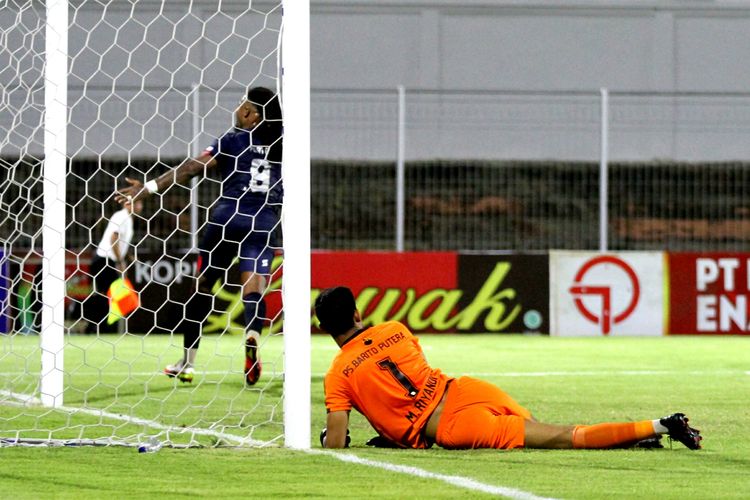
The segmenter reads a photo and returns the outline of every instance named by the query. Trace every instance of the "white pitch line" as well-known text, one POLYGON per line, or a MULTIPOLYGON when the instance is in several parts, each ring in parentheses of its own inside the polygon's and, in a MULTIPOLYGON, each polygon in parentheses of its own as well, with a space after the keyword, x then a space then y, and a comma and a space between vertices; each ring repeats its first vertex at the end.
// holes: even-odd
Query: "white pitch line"
POLYGON ((555 500, 550 497, 541 497, 525 491, 513 488, 486 484, 467 477, 434 473, 415 467, 395 464, 362 458, 352 454, 322 450, 311 449, 303 451, 309 453, 330 456, 341 461, 383 469, 389 471, 427 479, 438 480, 457 487, 505 497, 515 500, 555 500))
POLYGON ((18 400, 20 405, 21 404, 25 405, 29 404, 33 405, 37 405, 41 404, 41 399, 37 398, 32 395, 16 393, 11 391, 4 390, 0 390, 0 396, 7 397, 18 400))
POLYGON ((107 412, 102 410, 95 410, 80 408, 73 408, 63 407, 64 410, 73 413, 82 413, 94 416, 101 416, 106 418, 118 420, 134 424, 144 425, 153 428, 183 434, 188 433, 198 435, 215 437, 233 442, 238 445, 262 446, 265 442, 252 439, 248 437, 244 438, 236 435, 207 429, 191 427, 176 427, 162 424, 158 422, 150 420, 107 412))
MULTIPOLYGON (((454 486, 480 492, 508 497, 514 500, 554 500, 547 497, 542 497, 513 488, 490 485, 462 476, 448 475, 430 472, 420 468, 370 460, 353 455, 340 453, 324 450, 308 449, 303 451, 309 454, 320 454, 330 456, 342 461, 373 467, 422 478, 439 480, 454 486)), ((79 413, 137 424, 144 425, 156 429, 169 431, 182 434, 187 433, 214 437, 227 440, 237 445, 247 445, 256 446, 267 445, 266 442, 245 438, 236 435, 206 429, 190 427, 176 427, 165 425, 155 421, 113 413, 102 410, 71 407, 62 407, 55 409, 73 414, 79 413)), ((0 395, 17 399, 24 403, 34 403, 40 401, 30 395, 14 393, 9 391, 0 390, 0 395)))
MULTIPOLYGON (((373 467, 417 477, 439 480, 457 487, 506 497, 516 500, 551 500, 546 497, 542 497, 513 488, 489 485, 466 477, 434 473, 416 467, 400 465, 366 459, 353 455, 321 450, 309 449, 304 452, 311 454, 321 454, 333 457, 342 461, 373 467)), ((206 429, 190 427, 177 427, 165 425, 155 421, 121 414, 117 414, 102 410, 63 406, 55 409, 73 414, 77 413, 126 422, 132 424, 144 425, 151 428, 183 434, 190 433, 195 435, 210 436, 226 440, 238 445, 262 446, 265 442, 242 437, 232 434, 206 429)), ((39 404, 39 400, 32 395, 20 394, 0 389, 0 395, 16 399, 25 404, 39 404)))
MULTIPOLYGON (((112 413, 104 410, 75 407, 70 407, 63 406, 50 409, 62 411, 73 414, 79 413, 104 418, 126 422, 132 424, 143 425, 155 429, 172 432, 176 434, 190 434, 213 437, 229 441, 236 445, 262 446, 269 444, 264 441, 254 440, 250 438, 213 430, 186 426, 187 427, 178 427, 167 425, 151 420, 120 414, 112 413)), ((2 390, 0 395, 11 397, 25 403, 39 404, 40 400, 30 395, 14 393, 2 390)))

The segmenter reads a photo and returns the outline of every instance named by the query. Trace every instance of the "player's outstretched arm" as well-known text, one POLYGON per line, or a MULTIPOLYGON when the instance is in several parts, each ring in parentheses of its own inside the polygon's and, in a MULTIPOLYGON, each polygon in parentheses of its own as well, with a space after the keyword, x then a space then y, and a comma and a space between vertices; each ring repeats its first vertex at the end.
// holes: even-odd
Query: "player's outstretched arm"
POLYGON ((347 432, 348 428, 349 414, 347 411, 334 411, 327 414, 326 436, 324 444, 325 448, 344 448, 346 445, 347 432))
POLYGON ((211 155, 205 154, 194 159, 189 157, 178 166, 166 172, 155 179, 146 182, 145 184, 137 180, 125 177, 125 179, 128 185, 118 190, 115 196, 115 200, 122 205, 142 199, 151 194, 164 191, 173 184, 187 185, 187 181, 207 169, 215 166, 217 162, 211 155))

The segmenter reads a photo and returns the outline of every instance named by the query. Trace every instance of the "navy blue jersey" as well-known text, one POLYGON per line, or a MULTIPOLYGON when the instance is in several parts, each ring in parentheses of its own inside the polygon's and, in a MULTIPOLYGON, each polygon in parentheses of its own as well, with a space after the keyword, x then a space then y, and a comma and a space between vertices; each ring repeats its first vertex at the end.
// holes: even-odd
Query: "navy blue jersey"
POLYGON ((238 213, 253 214, 262 206, 268 203, 280 204, 283 196, 283 188, 281 180, 281 164, 267 160, 269 147, 258 142, 249 131, 236 128, 213 142, 203 153, 213 156, 218 163, 222 178, 221 192, 218 205, 232 205, 238 213))
POLYGON ((248 271, 261 274, 270 274, 275 244, 274 235, 279 227, 280 206, 283 195, 280 163, 268 161, 269 147, 254 140, 250 132, 236 128, 214 141, 203 153, 210 155, 216 160, 221 173, 222 180, 220 197, 212 207, 208 225, 204 231, 200 245, 200 272, 212 283, 223 276, 236 256, 240 257, 240 271, 248 271))

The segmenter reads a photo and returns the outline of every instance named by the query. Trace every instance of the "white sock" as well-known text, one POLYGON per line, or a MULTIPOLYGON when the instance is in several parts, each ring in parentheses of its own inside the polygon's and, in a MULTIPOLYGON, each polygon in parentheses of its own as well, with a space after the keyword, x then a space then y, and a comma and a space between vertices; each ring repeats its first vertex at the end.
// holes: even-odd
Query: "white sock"
POLYGON ((255 339, 256 343, 256 345, 260 345, 260 335, 257 331, 253 330, 248 330, 247 332, 246 339, 251 338, 251 337, 255 339))
POLYGON ((661 424, 660 419, 657 419, 652 421, 653 428, 655 433, 660 434, 664 434, 668 433, 668 430, 665 426, 661 424))
POLYGON ((194 348, 189 348, 185 350, 185 358, 182 366, 189 368, 193 367, 197 353, 198 349, 194 348))

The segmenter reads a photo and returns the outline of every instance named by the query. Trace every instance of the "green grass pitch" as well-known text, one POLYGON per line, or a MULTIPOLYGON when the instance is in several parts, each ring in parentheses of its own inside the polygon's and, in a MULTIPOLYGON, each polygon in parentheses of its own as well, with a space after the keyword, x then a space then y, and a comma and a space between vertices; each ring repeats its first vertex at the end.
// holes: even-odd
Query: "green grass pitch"
MULTIPOLYGON (((276 445, 281 432, 282 338, 268 337, 263 347, 264 371, 260 391, 243 389, 241 339, 235 335, 207 337, 201 347, 196 383, 188 387, 160 375, 159 369, 179 356, 179 337, 130 335, 105 337, 70 336, 65 348, 65 411, 52 411, 35 406, 18 407, 18 396, 34 392, 38 367, 38 337, 0 337, 0 436, 6 437, 23 428, 35 436, 68 439, 152 432, 176 445, 199 444, 204 448, 165 448, 157 453, 141 454, 129 447, 0 447, 0 498, 153 498, 177 495, 217 498, 290 498, 425 498, 490 497, 489 493, 452 485, 432 477, 421 477, 371 466, 344 462, 328 455, 287 450, 276 445), (216 443, 232 445, 233 441, 220 436, 248 435, 273 444, 262 448, 211 447, 216 443), (75 409, 86 405, 131 420, 76 413, 75 409), (212 434, 191 433, 189 429, 210 429, 212 434)), ((451 375, 469 374, 500 385, 544 422, 588 424, 602 421, 651 419, 682 410, 704 434, 704 450, 690 451, 678 443, 661 450, 556 451, 540 450, 505 451, 385 450, 367 448, 363 443, 375 433, 358 414, 351 418, 352 449, 341 452, 380 463, 401 465, 441 475, 458 476, 492 487, 509 488, 511 498, 524 498, 523 494, 568 499, 635 498, 748 498, 750 491, 750 451, 747 410, 750 399, 750 337, 584 338, 574 339, 511 335, 424 335, 420 340, 431 363, 451 375)), ((329 337, 313 336, 312 423, 313 449, 318 449, 317 435, 325 422, 321 378, 337 348, 329 337)))

